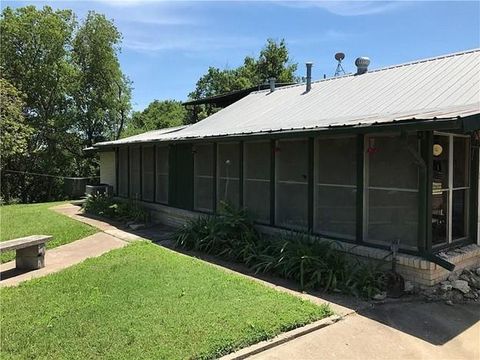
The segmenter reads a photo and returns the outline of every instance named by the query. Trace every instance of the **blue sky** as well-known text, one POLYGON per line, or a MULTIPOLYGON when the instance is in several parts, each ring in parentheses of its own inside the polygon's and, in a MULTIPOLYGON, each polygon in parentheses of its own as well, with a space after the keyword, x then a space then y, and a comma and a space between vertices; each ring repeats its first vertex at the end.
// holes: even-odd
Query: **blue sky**
POLYGON ((441 1, 395 2, 368 1, 364 2, 288 1, 182 2, 126 0, 99 0, 95 1, 2 1, 2 7, 33 4, 39 7, 48 4, 55 8, 72 8, 80 19, 89 10, 100 12, 113 20, 124 36, 120 58, 122 69, 134 83, 133 99, 134 109, 140 110, 156 99, 170 99, 185 100, 199 78, 211 66, 224 67, 235 67, 241 64, 246 55, 257 56, 267 38, 286 39, 293 61, 299 63, 298 75, 305 75, 304 61, 314 61, 313 78, 333 75, 336 65, 333 55, 336 51, 346 52, 345 71, 354 71, 354 59, 359 56, 369 56, 371 60, 370 68, 377 68, 408 61, 473 48, 480 47, 480 2, 441 1))

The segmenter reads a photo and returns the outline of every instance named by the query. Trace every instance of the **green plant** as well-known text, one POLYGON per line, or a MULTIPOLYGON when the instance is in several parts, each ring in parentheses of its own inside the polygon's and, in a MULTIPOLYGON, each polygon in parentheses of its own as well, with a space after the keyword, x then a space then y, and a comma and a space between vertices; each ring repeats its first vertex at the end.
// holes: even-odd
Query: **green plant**
POLYGON ((177 247, 182 247, 188 249, 192 249, 220 256, 232 260, 244 262, 249 256, 251 250, 255 248, 259 235, 248 212, 244 209, 238 210, 226 203, 222 203, 218 216, 204 216, 189 220, 186 224, 175 232, 173 238, 177 247))
POLYGON ((84 211, 88 213, 116 220, 123 221, 148 222, 148 214, 137 201, 133 200, 123 201, 118 201, 111 197, 100 193, 96 193, 88 196, 83 205, 84 211))
POLYGON ((274 236, 263 236, 258 233, 247 211, 243 209, 238 210, 225 203, 219 214, 214 216, 205 216, 190 220, 174 234, 175 246, 200 251, 244 263, 257 273, 272 273, 281 277, 294 280, 299 283, 301 289, 321 289, 325 291, 339 291, 357 296, 370 297, 381 291, 385 288, 384 276, 381 270, 382 263, 361 262, 356 258, 347 255, 341 243, 336 241, 323 239, 306 233, 293 231, 286 231, 274 236))

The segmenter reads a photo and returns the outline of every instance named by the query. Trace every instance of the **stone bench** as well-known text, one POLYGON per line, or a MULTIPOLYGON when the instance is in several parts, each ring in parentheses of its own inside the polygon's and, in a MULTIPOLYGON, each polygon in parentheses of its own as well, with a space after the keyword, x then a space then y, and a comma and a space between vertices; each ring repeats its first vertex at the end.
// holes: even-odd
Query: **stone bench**
POLYGON ((26 237, 6 241, 0 243, 0 253, 13 250, 16 250, 16 269, 31 270, 42 268, 45 266, 45 244, 52 239, 52 236, 42 235, 34 235, 26 237))

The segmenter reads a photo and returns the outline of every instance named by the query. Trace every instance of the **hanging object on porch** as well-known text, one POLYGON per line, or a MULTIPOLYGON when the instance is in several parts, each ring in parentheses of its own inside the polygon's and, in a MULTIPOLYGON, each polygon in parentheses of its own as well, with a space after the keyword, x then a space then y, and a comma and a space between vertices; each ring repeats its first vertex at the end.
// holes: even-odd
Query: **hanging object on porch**
POLYGON ((439 144, 434 144, 433 147, 433 155, 435 156, 439 156, 441 155, 443 151, 443 147, 439 144))

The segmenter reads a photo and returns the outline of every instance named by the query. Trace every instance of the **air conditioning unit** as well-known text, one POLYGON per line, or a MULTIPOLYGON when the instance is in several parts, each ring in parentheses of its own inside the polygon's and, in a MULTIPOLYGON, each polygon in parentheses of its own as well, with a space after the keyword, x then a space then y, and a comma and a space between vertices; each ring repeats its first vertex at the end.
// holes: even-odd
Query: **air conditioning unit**
POLYGON ((96 195, 104 195, 111 196, 113 193, 113 188, 111 185, 105 184, 101 184, 97 185, 86 185, 85 189, 85 193, 87 196, 96 195))

